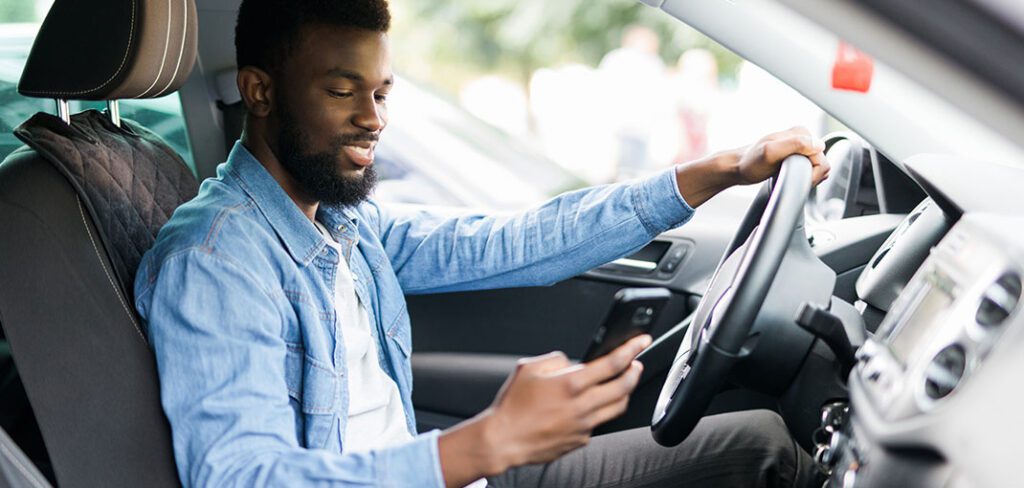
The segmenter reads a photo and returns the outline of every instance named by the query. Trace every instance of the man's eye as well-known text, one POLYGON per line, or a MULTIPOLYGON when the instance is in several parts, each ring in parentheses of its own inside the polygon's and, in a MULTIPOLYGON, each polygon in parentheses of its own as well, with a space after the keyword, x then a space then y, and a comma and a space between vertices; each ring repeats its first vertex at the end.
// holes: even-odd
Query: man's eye
POLYGON ((383 103, 384 102, 387 100, 387 94, 377 94, 376 96, 375 94, 375 99, 379 102, 383 103))
POLYGON ((352 96, 351 92, 343 92, 331 90, 328 90, 328 92, 331 97, 338 98, 348 98, 352 96))

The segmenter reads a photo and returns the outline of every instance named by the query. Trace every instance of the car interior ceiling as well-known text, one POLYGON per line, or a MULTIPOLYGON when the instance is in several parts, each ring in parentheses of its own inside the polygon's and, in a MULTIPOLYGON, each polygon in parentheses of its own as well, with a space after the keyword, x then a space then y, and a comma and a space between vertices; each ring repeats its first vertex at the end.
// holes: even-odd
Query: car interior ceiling
MULTIPOLYGON (((178 485, 167 422, 161 410, 154 359, 132 304, 133 277, 137 263, 175 208, 196 194, 197 182, 178 154, 145 128, 116 116, 116 99, 153 97, 175 91, 187 81, 197 50, 196 6, 192 0, 174 7, 169 18, 152 8, 135 10, 115 0, 55 3, 39 33, 19 89, 31 96, 56 99, 73 92, 83 99, 115 101, 107 112, 36 114, 15 131, 25 145, 0 163, 0 216, 5 226, 0 245, 0 325, 10 354, 0 358, 0 481, 16 486, 178 485), (75 56, 75 49, 97 49, 90 43, 68 41, 94 37, 89 26, 80 25, 81 9, 98 10, 111 21, 111 42, 99 56, 75 56), (181 54, 160 67, 143 61, 164 50, 181 54), (109 62, 84 64, 84 59, 102 59, 109 62), (124 70, 113 62, 127 56, 124 70)), ((719 258, 739 248, 758 222, 747 218, 730 243, 733 230, 695 226, 666 233, 630 258, 653 266, 640 272, 627 262, 614 262, 553 286, 406 297, 415 327, 413 365, 416 381, 414 399, 420 430, 448 427, 486 408, 520 357, 559 349, 578 360, 616 293, 627 286, 663 286, 673 293, 654 329, 656 343, 644 354, 645 372, 626 415, 597 429, 599 433, 649 425, 658 395, 719 258)), ((825 145, 848 144, 849 184, 842 190, 843 219, 810 223, 810 248, 836 275, 832 312, 855 309, 869 331, 875 332, 898 296, 891 280, 905 284, 953 224, 943 203, 932 200, 908 173, 851 132, 830 135, 825 145)), ((823 341, 815 341, 775 392, 749 386, 770 373, 741 370, 712 402, 707 414, 756 408, 780 410, 803 446, 810 450, 826 399, 847 394, 844 385, 833 385, 835 355, 823 341), (797 383, 821 387, 816 391, 788 387, 797 383)), ((244 110, 236 94, 217 93, 224 141, 229 146, 241 132, 244 110)))

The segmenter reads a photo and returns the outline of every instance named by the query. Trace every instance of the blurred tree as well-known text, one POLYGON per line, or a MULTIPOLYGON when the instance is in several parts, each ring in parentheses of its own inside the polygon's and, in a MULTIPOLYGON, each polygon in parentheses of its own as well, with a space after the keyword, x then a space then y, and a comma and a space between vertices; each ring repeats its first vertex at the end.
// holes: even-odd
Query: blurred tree
POLYGON ((449 87, 485 72, 498 72, 524 83, 537 68, 573 62, 596 66, 605 54, 620 45, 622 33, 629 25, 638 24, 652 28, 661 38, 661 54, 668 66, 674 66, 679 55, 686 49, 698 47, 710 50, 718 60, 721 76, 731 79, 741 61, 737 56, 693 29, 661 12, 630 0, 453 0, 434 1, 414 0, 391 0, 396 23, 392 31, 396 64, 415 77, 427 78, 449 87))
POLYGON ((0 4, 0 23, 33 22, 37 20, 35 0, 3 0, 0 4))

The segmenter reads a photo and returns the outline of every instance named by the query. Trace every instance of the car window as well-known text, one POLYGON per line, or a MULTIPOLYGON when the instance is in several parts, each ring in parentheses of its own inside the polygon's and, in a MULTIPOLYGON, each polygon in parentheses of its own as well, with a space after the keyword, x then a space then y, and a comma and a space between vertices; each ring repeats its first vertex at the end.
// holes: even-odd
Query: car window
MULTIPOLYGON (((56 113, 54 100, 24 97, 18 94, 17 85, 39 26, 38 12, 44 12, 51 2, 26 0, 6 0, 0 8, 0 161, 23 143, 12 133, 16 127, 37 112, 56 113)), ((176 93, 161 98, 138 100, 119 100, 120 115, 139 123, 162 137, 185 161, 194 174, 195 169, 179 98, 176 93)), ((87 109, 105 110, 105 102, 69 101, 72 114, 87 109)))
MULTIPOLYGON (((462 139, 477 142, 479 152, 490 153, 505 170, 535 185, 549 173, 527 163, 533 159, 494 149, 491 140, 514 140, 588 186, 644 176, 722 150, 750 144, 768 133, 802 124, 819 137, 842 126, 790 87, 695 30, 633 0, 585 1, 508 0, 424 2, 416 0, 391 0, 394 25, 390 34, 395 67, 419 87, 428 86, 501 135, 490 138, 478 132, 462 139)), ((444 140, 464 130, 439 117, 413 124, 421 132, 436 132, 427 148, 445 158, 444 175, 486 174, 475 159, 447 149, 444 140)), ((409 117, 408 100, 397 97, 398 84, 389 100, 390 132, 409 117)), ((540 192, 514 191, 534 202, 566 188, 550 184, 540 192)), ((477 179, 497 181, 500 187, 503 178, 491 175, 477 179)), ((379 149, 387 148, 386 130, 379 149)))
POLYGON ((461 108, 458 104, 431 90, 428 86, 398 75, 388 98, 390 124, 382 134, 375 162, 381 180, 373 196, 380 201, 496 209, 516 209, 587 184, 583 180, 548 157, 539 149, 479 119, 461 108))

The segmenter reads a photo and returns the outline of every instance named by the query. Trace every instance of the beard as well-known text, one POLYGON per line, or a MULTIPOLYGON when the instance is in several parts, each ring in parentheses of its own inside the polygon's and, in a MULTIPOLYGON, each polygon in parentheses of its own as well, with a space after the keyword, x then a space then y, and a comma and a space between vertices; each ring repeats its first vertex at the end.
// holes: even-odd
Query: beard
POLYGON ((284 109, 280 113, 280 131, 277 142, 278 160, 308 195, 325 205, 338 206, 353 206, 367 200, 377 181, 376 171, 372 165, 359 172, 344 174, 341 169, 342 162, 339 155, 343 152, 343 146, 359 141, 377 141, 376 136, 360 134, 339 136, 331 141, 327 151, 307 153, 306 149, 310 147, 310 138, 299 126, 295 117, 284 109))

